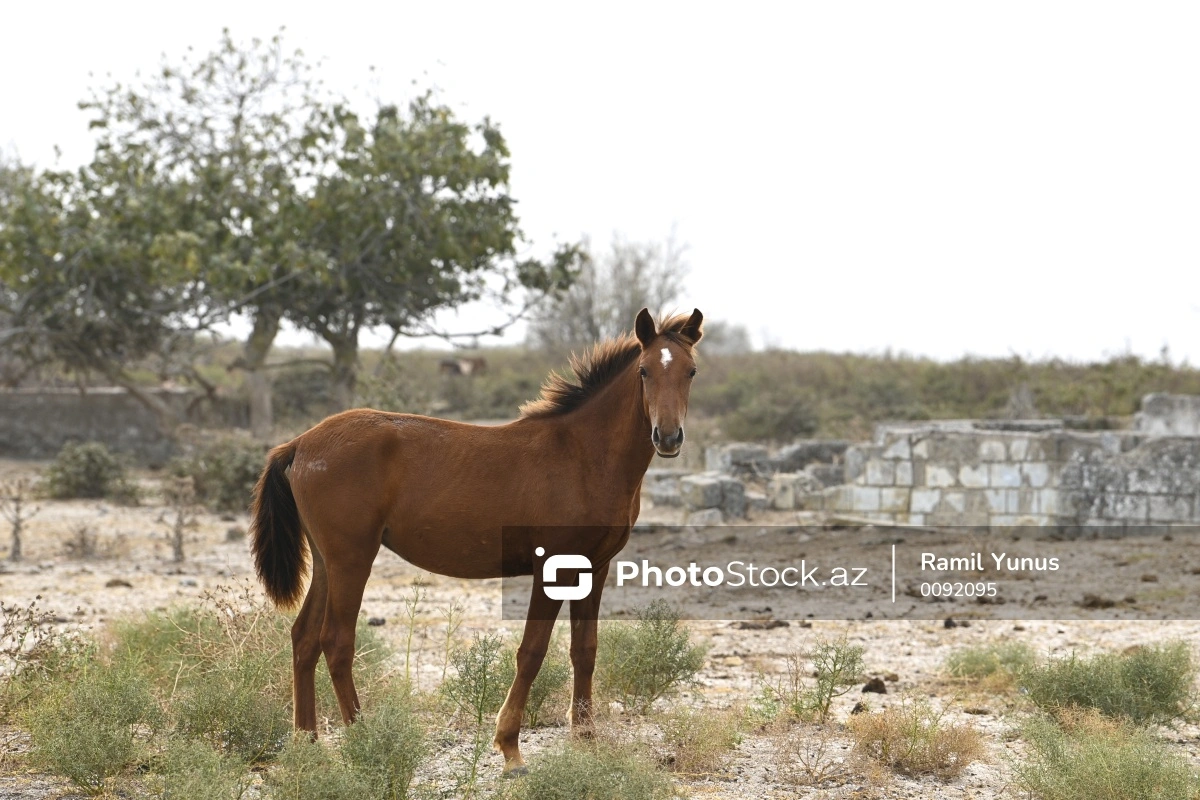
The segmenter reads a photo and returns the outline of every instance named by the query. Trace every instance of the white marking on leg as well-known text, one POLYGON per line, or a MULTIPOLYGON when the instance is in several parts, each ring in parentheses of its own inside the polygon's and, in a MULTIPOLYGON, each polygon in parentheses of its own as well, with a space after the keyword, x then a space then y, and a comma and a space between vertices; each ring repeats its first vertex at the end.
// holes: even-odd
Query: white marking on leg
POLYGON ((668 348, 665 347, 661 349, 661 360, 662 366, 666 369, 669 365, 672 360, 671 354, 668 348))

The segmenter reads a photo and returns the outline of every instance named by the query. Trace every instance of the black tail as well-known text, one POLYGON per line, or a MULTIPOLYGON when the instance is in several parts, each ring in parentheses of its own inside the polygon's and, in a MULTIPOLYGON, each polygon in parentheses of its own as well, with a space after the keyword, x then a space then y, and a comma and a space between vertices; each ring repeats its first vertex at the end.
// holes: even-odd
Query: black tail
POLYGON ((303 589, 302 580, 305 570, 306 543, 301 528, 298 510, 285 470, 291 464, 295 454, 295 442, 290 442, 272 449, 268 457, 268 462, 256 485, 254 502, 252 508, 252 548, 257 575, 262 582, 268 596, 280 607, 291 608, 301 599, 303 589))

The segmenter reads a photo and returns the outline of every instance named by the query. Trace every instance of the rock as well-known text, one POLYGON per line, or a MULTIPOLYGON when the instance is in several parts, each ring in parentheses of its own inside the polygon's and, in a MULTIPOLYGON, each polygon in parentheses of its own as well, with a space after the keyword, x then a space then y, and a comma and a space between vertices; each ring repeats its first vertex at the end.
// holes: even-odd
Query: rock
POLYGON ((1155 574, 1148 573, 1141 576, 1141 581, 1149 583, 1157 583, 1159 580, 1158 576, 1155 574))
POLYGON ((382 617, 369 617, 367 621, 367 625, 374 627, 380 627, 386 625, 386 619, 382 617))
POLYGON ((1083 608, 1088 609, 1105 609, 1114 607, 1116 603, 1115 601, 1093 593, 1085 593, 1082 600, 1079 605, 1083 608))
POLYGON ((720 477, 710 473, 702 473, 697 475, 690 475, 680 480, 680 491, 683 504, 690 510, 695 509, 709 509, 718 507, 722 504, 723 488, 720 477))
POLYGON ((711 446, 706 449, 705 455, 706 469, 710 471, 726 472, 747 471, 757 471, 762 469, 769 460, 769 452, 766 446, 750 443, 730 443, 711 446))
POLYGON ((873 677, 862 688, 862 693, 870 693, 887 694, 888 692, 886 685, 883 679, 879 677, 873 677))
POLYGON ((225 542, 238 542, 244 540, 246 536, 246 530, 238 526, 232 526, 227 529, 225 536, 225 542))
POLYGON ((132 584, 127 580, 120 578, 111 578, 105 584, 105 588, 132 588, 132 584))
POLYGON ((721 492, 720 508, 727 517, 742 518, 746 517, 746 509, 747 505, 745 488, 741 481, 728 476, 722 476, 720 480, 721 492))
POLYGON ((677 482, 670 482, 664 481, 647 487, 643 491, 643 495, 649 498, 655 506, 664 507, 678 507, 683 505, 683 499, 677 482))
POLYGON ((790 623, 785 620, 772 619, 768 620, 744 620, 737 623, 736 628, 740 630, 769 630, 784 627, 789 627, 790 623))
POLYGON ((868 708, 866 704, 861 701, 857 701, 849 714, 855 715, 867 712, 868 708))
POLYGON ((723 524, 724 520, 721 510, 718 508, 706 508, 690 512, 687 516, 686 521, 688 525, 695 526, 711 526, 723 524))
POLYGON ((766 495, 760 492, 750 491, 745 491, 745 503, 746 511, 760 513, 768 510, 771 506, 766 495))
POLYGON ((179 581, 179 585, 186 587, 193 587, 197 586, 197 581, 193 578, 184 578, 179 581))
POLYGON ((955 628, 959 626, 957 622, 951 617, 947 617, 944 621, 943 626, 946 629, 951 629, 955 628))
POLYGON ((883 675, 885 681, 894 683, 899 681, 899 677, 897 673, 893 672, 888 672, 883 675))
POLYGON ((976 715, 991 715, 992 711, 985 707, 972 706, 964 708, 964 712, 967 714, 976 715))

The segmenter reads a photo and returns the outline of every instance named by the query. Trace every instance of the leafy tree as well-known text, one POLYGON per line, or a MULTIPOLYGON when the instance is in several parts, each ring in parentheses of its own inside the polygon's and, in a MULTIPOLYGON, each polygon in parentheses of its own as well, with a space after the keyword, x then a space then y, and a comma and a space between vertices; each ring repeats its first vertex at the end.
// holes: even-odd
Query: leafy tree
POLYGON ((265 372, 266 360, 286 309, 294 300, 297 289, 293 277, 312 263, 296 245, 295 213, 304 200, 297 184, 299 134, 317 99, 317 83, 301 52, 285 53, 280 36, 239 45, 225 29, 217 49, 197 61, 188 55, 175 64, 164 62, 160 70, 134 87, 117 84, 96 92, 80 106, 94 115, 90 125, 98 132, 98 153, 142 153, 161 172, 184 182, 188 191, 177 199, 189 208, 188 234, 195 240, 208 299, 227 313, 242 311, 252 323, 237 365, 244 369, 250 398, 251 424, 256 434, 268 435, 273 421, 270 383, 265 372))
POLYGON ((294 323, 322 337, 333 349, 333 410, 350 406, 355 386, 359 335, 365 330, 387 325, 397 336, 430 333, 434 313, 489 295, 503 302, 516 289, 532 290, 536 295, 558 291, 570 282, 578 252, 573 246, 562 247, 548 263, 515 259, 520 234, 508 186, 509 152, 500 131, 489 119, 473 126, 457 120, 450 109, 426 94, 412 101, 405 110, 385 105, 366 120, 343 104, 321 109, 311 122, 305 139, 307 168, 315 184, 302 224, 305 252, 320 254, 323 264, 303 277, 296 302, 286 312, 294 323))

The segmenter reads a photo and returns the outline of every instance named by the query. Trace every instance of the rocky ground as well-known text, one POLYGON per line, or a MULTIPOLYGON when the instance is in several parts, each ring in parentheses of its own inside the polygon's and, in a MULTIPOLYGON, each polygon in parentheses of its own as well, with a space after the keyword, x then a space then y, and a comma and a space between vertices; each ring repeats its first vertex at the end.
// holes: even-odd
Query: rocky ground
MULTIPOLYGON (((986 735, 987 757, 950 781, 892 776, 853 761, 848 734, 834 725, 827 758, 850 765, 842 778, 819 786, 796 786, 781 780, 776 737, 766 730, 747 734, 726 767, 716 774, 683 778, 680 786, 689 796, 707 798, 989 798, 1022 796, 1011 784, 1012 760, 1019 756, 1020 741, 1005 735, 1026 711, 1017 695, 994 695, 947 679, 941 665, 955 648, 999 640, 1025 640, 1045 654, 1113 650, 1175 638, 1200 642, 1200 622, 1111 619, 1060 621, 970 620, 968 625, 947 628, 941 616, 923 621, 841 620, 792 620, 785 626, 747 630, 731 621, 689 621, 694 639, 712 645, 698 686, 677 700, 720 707, 752 701, 762 685, 783 673, 787 653, 807 650, 818 636, 843 636, 864 647, 867 674, 888 677, 886 695, 872 695, 872 708, 879 709, 907 698, 924 698, 945 711, 948 719, 968 721, 986 735)), ((179 565, 170 560, 168 511, 153 499, 153 479, 145 479, 152 499, 132 509, 98 501, 39 501, 40 511, 27 526, 23 562, 0 566, 0 598, 6 604, 37 602, 61 627, 95 631, 114 618, 200 601, 206 592, 256 590, 245 535, 247 518, 200 513, 186 540, 187 560, 179 565)), ((465 613, 460 639, 478 631, 520 636, 521 622, 500 619, 501 589, 498 581, 467 582, 421 572, 386 551, 379 556, 363 602, 363 615, 386 620, 380 631, 402 656, 408 631, 405 600, 421 592, 413 634, 413 671, 418 688, 432 689, 441 678, 445 645, 444 611, 457 602, 465 613)), ((0 758, 0 799, 70 797, 69 787, 61 780, 26 773, 18 758, 0 758)), ((1183 722, 1162 734, 1200 767, 1200 727, 1183 722)), ((528 760, 569 735, 563 726, 523 733, 523 750, 528 760)), ((788 512, 771 512, 746 523, 751 526, 783 525, 801 528, 813 521, 788 512)), ((447 740, 430 768, 432 778, 456 758, 463 745, 447 740)), ((37 471, 38 464, 0 461, 0 480, 37 471)), ((645 508, 645 521, 680 524, 678 510, 645 508)), ((838 700, 833 718, 843 722, 861 696, 856 690, 838 700)), ((0 730, 0 746, 15 751, 23 746, 20 733, 0 730)), ((946 607, 961 619, 978 616, 978 607, 946 607)), ((639 724, 616 715, 604 723, 616 730, 639 724)), ((500 756, 492 754, 484 767, 493 775, 500 773, 500 756)), ((7 553, 7 529, 0 529, 0 552, 7 553)), ((631 735, 645 735, 650 748, 655 734, 634 730, 631 735)))

